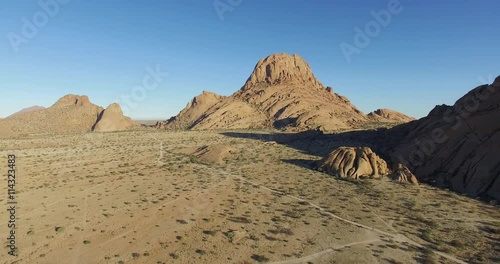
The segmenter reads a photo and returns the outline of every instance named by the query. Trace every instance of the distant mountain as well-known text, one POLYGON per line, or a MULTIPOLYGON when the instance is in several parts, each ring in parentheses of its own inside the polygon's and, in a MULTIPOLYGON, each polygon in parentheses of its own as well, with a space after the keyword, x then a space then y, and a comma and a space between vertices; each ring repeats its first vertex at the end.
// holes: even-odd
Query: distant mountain
POLYGON ((157 123, 157 128, 196 129, 238 129, 261 128, 273 128, 291 130, 304 130, 320 128, 327 130, 347 129, 356 127, 371 120, 359 110, 345 97, 335 93, 331 87, 325 87, 315 77, 308 63, 298 55, 290 55, 282 53, 272 55, 259 61, 248 79, 241 89, 230 96, 222 96, 209 92, 204 92, 200 95, 195 97, 178 115, 166 121, 157 123))
POLYGON ((370 113, 366 116, 370 119, 374 121, 386 123, 405 123, 416 120, 415 119, 415 118, 408 116, 396 111, 388 109, 378 109, 370 113))
POLYGON ((118 104, 114 104, 106 110, 99 106, 92 104, 87 96, 71 95, 66 95, 58 100, 54 105, 48 108, 14 115, 4 119, 0 120, 0 136, 10 136, 22 134, 41 133, 87 132, 93 131, 94 127, 98 131, 117 131, 131 129, 141 126, 128 118, 124 117, 118 104))
POLYGON ((7 117, 7 118, 15 116, 21 114, 26 113, 33 112, 46 109, 45 107, 41 106, 33 106, 31 107, 25 108, 7 117))

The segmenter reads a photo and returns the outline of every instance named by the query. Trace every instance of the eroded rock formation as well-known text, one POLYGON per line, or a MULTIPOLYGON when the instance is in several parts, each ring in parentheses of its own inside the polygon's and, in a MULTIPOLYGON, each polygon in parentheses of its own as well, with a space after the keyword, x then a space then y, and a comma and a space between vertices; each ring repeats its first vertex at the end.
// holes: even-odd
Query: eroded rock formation
POLYGON ((378 178, 389 173, 389 170, 385 161, 376 154, 368 147, 339 147, 333 151, 318 163, 318 169, 332 175, 344 178, 358 179, 362 177, 369 177, 378 178))

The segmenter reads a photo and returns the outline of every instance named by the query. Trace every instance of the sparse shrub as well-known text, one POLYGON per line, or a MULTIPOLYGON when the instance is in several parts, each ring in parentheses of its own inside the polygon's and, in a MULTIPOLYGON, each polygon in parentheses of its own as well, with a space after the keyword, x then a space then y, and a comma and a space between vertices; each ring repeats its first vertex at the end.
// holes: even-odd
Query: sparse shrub
POLYGON ((201 255, 205 255, 206 253, 207 252, 201 249, 197 249, 195 252, 201 255))
POLYGON ((258 262, 268 262, 269 260, 270 259, 266 257, 261 255, 260 255, 255 254, 251 256, 252 259, 258 262))
POLYGON ((454 240, 450 242, 450 245, 456 248, 460 249, 464 247, 464 244, 458 240, 454 240))
POLYGON ((294 211, 286 211, 284 215, 285 216, 297 219, 301 217, 301 216, 298 212, 294 211))
POLYGON ((253 222, 249 219, 245 217, 229 217, 228 220, 236 223, 239 223, 248 224, 253 222))
POLYGON ((431 234, 432 230, 430 229, 423 229, 421 233, 421 236, 420 237, 424 240, 430 243, 433 243, 434 242, 432 238, 431 239, 431 234))
POLYGON ((232 242, 235 235, 234 231, 229 231, 225 233, 226 237, 228 238, 230 242, 232 242))
POLYGON ((217 232, 216 231, 206 230, 202 232, 204 233, 203 234, 214 236, 217 232))
POLYGON ((276 235, 279 234, 292 235, 294 234, 292 230, 288 228, 279 227, 277 228, 272 230, 268 230, 268 232, 269 232, 276 235))

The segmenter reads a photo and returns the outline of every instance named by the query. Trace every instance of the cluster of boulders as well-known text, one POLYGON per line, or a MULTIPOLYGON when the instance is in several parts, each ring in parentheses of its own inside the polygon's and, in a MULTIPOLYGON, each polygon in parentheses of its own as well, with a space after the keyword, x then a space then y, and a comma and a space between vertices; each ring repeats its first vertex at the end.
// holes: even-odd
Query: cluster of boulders
POLYGON ((391 171, 386 161, 379 156, 368 147, 338 147, 320 161, 318 163, 317 169, 337 177, 344 178, 354 179, 356 180, 367 177, 372 178, 379 178, 386 176, 395 181, 403 183, 407 183, 418 184, 418 180, 408 168, 401 164, 395 164, 391 171))

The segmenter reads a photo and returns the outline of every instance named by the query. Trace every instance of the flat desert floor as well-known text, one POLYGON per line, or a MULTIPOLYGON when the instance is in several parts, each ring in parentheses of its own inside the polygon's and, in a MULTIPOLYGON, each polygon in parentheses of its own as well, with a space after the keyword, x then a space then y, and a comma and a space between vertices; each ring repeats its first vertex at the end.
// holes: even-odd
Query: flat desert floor
POLYGON ((7 182, 5 172, 0 183, 0 203, 4 208, 0 211, 1 263, 289 263, 491 263, 500 261, 500 209, 496 206, 423 184, 416 186, 398 184, 384 179, 370 179, 359 182, 343 181, 311 169, 312 164, 332 146, 351 143, 305 139, 288 144, 274 144, 272 135, 265 131, 213 132, 144 130, 131 132, 52 135, 26 135, 0 141, 0 164, 7 172, 7 154, 17 155, 17 233, 18 257, 7 255, 7 182), (231 153, 218 163, 186 154, 186 150, 205 146, 224 146, 218 155, 229 149, 231 153))

